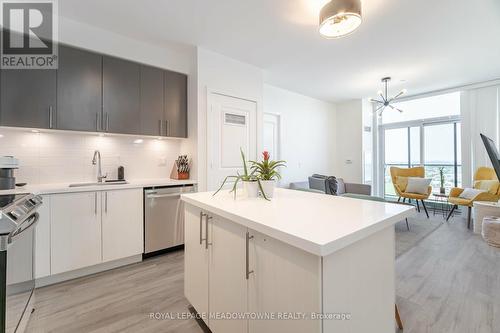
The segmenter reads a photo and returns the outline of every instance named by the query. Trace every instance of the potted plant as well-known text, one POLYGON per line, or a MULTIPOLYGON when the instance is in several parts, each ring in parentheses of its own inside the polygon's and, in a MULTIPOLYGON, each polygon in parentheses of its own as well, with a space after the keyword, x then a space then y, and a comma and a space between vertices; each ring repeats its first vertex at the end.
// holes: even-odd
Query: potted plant
POLYGON ((241 181, 243 185, 244 190, 247 196, 253 198, 258 197, 259 187, 259 182, 258 178, 254 175, 255 171, 249 172, 245 155, 242 149, 240 147, 240 151, 243 163, 243 173, 241 176, 238 172, 237 175, 227 176, 222 183, 220 187, 213 195, 215 196, 224 186, 229 179, 234 179, 234 183, 232 188, 230 192, 234 193, 234 197, 236 198, 237 185, 241 181))
POLYGON ((445 180, 444 171, 445 167, 439 167, 440 185, 440 192, 441 194, 445 194, 445 180))
POLYGON ((272 198, 274 194, 274 190, 276 186, 276 180, 281 179, 281 176, 278 170, 279 167, 286 166, 286 162, 281 160, 275 161, 270 160, 270 155, 268 151, 264 151, 262 154, 264 159, 260 162, 251 161, 251 166, 252 174, 256 175, 259 181, 259 187, 261 191, 264 198, 272 198))

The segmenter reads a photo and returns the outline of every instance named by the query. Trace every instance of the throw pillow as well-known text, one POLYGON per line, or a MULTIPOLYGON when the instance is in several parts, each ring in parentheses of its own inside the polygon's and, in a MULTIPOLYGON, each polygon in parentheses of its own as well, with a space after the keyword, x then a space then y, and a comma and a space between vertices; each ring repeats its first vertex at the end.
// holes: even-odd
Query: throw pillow
POLYGON ((428 194, 428 188, 431 182, 431 179, 425 178, 412 177, 408 177, 408 184, 405 192, 411 193, 422 194, 428 194))
POLYGON ((481 181, 476 181, 474 184, 474 189, 477 189, 486 191, 492 194, 496 194, 498 191, 499 185, 500 183, 496 180, 479 180, 481 181))
POLYGON ((405 192, 408 184, 408 177, 398 176, 396 178, 396 184, 399 188, 401 191, 405 192))
POLYGON ((346 193, 345 184, 342 178, 337 178, 337 195, 342 195, 346 193))
POLYGON ((466 188, 459 196, 459 198, 467 199, 468 200, 472 200, 478 195, 481 193, 487 192, 485 190, 475 189, 470 188, 466 188))

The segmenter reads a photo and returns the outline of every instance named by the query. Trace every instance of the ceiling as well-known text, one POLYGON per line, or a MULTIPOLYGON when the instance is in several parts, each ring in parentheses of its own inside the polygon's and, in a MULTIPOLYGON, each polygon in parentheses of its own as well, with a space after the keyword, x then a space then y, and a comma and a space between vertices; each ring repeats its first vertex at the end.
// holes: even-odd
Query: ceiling
POLYGON ((337 40, 322 39, 318 33, 318 11, 326 0, 87 0, 65 0, 59 2, 59 14, 65 17, 159 45, 173 41, 191 45, 196 45, 265 69, 265 82, 327 101, 337 101, 374 96, 381 87, 380 77, 393 76, 391 90, 408 89, 410 95, 500 78, 500 0, 363 0, 363 24, 354 34, 337 40))

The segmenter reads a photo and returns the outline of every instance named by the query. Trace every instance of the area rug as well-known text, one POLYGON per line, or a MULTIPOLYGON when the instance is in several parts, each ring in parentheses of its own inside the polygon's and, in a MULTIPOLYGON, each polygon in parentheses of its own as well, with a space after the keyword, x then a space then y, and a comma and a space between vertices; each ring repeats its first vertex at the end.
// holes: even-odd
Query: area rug
POLYGON ((442 215, 436 214, 434 217, 431 211, 430 213, 430 219, 426 217, 425 213, 421 212, 413 217, 408 219, 410 228, 409 232, 408 230, 405 221, 398 222, 395 226, 396 236, 396 257, 398 257, 412 248, 423 239, 439 228, 445 221, 442 215))

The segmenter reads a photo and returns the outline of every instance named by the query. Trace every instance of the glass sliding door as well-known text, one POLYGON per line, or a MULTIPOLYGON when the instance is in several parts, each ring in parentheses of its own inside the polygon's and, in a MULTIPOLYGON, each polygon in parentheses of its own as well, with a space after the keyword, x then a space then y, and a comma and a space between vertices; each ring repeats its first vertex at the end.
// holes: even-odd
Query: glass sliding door
POLYGON ((436 191, 440 188, 440 170, 442 169, 444 173, 445 183, 445 188, 448 190, 454 187, 461 185, 461 164, 460 127, 455 123, 445 123, 441 124, 432 124, 424 126, 424 165, 426 168, 426 177, 433 179, 431 184, 436 191))
POLYGON ((394 129, 388 129, 384 130, 384 153, 385 161, 384 165, 385 183, 384 190, 385 188, 385 195, 395 196, 395 191, 392 184, 390 173, 390 166, 403 167, 407 167, 409 162, 408 157, 409 157, 408 142, 408 128, 396 128, 394 129))
POLYGON ((392 197, 396 195, 390 175, 390 167, 394 166, 404 168, 408 168, 418 166, 424 166, 426 170, 426 177, 432 179, 431 184, 436 192, 440 189, 440 168, 443 168, 445 179, 445 187, 448 192, 451 187, 461 186, 462 180, 460 134, 460 122, 456 120, 455 121, 432 123, 421 122, 419 125, 408 125, 400 127, 392 124, 390 128, 382 128, 383 146, 384 196, 392 197))
POLYGON ((406 168, 421 164, 420 133, 420 127, 412 127, 407 127, 384 129, 384 185, 385 195, 390 196, 395 196, 396 194, 392 182, 390 174, 390 167, 397 167, 406 168))

